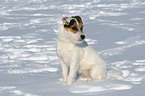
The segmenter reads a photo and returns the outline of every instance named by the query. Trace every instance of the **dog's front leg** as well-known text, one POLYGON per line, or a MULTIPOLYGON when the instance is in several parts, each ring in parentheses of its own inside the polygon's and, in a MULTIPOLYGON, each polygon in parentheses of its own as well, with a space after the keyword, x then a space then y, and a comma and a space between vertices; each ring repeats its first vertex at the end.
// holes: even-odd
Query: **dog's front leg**
POLYGON ((74 53, 76 54, 72 54, 70 65, 70 71, 68 76, 67 83, 69 85, 73 83, 77 72, 78 72, 79 66, 79 58, 78 54, 74 53))
POLYGON ((70 71, 68 77, 67 84, 69 85, 73 83, 77 72, 78 71, 77 64, 72 64, 71 62, 70 71))
POLYGON ((67 80, 68 70, 68 66, 66 65, 60 60, 62 69, 63 77, 63 81, 66 82, 67 80))
POLYGON ((82 57, 81 52, 83 51, 79 50, 81 49, 76 47, 74 51, 72 52, 70 62, 70 71, 68 76, 67 83, 69 85, 73 83, 75 79, 76 73, 78 72, 79 68, 80 61, 80 57, 82 57))

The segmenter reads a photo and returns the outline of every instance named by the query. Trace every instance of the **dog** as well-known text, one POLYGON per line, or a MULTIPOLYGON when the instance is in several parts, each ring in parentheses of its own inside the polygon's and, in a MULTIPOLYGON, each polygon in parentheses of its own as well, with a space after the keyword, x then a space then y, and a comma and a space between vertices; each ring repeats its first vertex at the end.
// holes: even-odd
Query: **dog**
POLYGON ((72 84, 75 80, 76 75, 78 72, 80 76, 84 78, 88 78, 88 80, 100 80, 104 79, 108 76, 116 77, 120 75, 120 73, 111 73, 107 71, 106 63, 92 47, 88 46, 87 42, 85 40, 86 35, 85 37, 83 30, 83 22, 80 16, 74 16, 70 17, 64 17, 62 20, 63 23, 59 30, 60 31, 58 35, 58 37, 56 41, 56 46, 57 54, 61 64, 63 76, 63 81, 67 83, 68 85, 72 84))

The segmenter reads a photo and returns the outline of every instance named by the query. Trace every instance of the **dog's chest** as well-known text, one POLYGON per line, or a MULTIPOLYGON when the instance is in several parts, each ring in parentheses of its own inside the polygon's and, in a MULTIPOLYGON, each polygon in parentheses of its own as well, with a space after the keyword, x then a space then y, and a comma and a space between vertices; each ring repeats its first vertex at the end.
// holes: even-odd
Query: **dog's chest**
POLYGON ((73 57, 72 57, 76 49, 75 45, 71 43, 66 43, 59 41, 57 41, 57 52, 60 59, 60 60, 68 66, 70 66, 70 63, 73 57))

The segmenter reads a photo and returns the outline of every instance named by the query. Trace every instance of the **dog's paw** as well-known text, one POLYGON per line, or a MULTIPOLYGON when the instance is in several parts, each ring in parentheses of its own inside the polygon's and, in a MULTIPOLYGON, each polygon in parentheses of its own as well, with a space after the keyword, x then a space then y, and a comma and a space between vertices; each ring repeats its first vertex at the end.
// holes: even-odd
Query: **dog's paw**
POLYGON ((70 80, 68 79, 66 83, 68 84, 66 85, 70 85, 74 83, 72 82, 76 81, 73 79, 74 80, 70 80))
POLYGON ((79 80, 82 81, 89 82, 94 81, 90 78, 86 78, 80 77, 79 80))
POLYGON ((67 78, 66 80, 62 78, 59 78, 59 81, 63 82, 67 82, 67 78))
POLYGON ((67 82, 67 85, 70 85, 74 82, 67 82))
POLYGON ((63 79, 63 82, 67 82, 67 79, 63 79))

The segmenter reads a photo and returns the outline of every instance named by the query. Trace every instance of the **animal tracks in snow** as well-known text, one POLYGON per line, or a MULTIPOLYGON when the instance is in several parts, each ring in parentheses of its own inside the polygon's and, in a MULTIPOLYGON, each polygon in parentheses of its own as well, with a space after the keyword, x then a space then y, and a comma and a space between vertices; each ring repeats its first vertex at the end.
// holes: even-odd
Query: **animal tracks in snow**
POLYGON ((135 64, 134 62, 133 65, 137 66, 141 66, 140 67, 135 69, 136 71, 141 72, 145 72, 145 60, 136 60, 135 64))
POLYGON ((145 68, 144 70, 145 66, 144 62, 145 64, 144 60, 140 60, 132 61, 125 60, 123 61, 112 63, 112 66, 109 66, 113 68, 116 66, 117 70, 121 70, 122 74, 123 75, 119 77, 118 80, 126 81, 131 83, 134 84, 140 84, 141 82, 145 77, 144 72, 145 72, 145 68), (132 67, 131 65, 132 63, 132 67))
MULTIPOLYGON (((2 67, 4 68, 8 67, 12 69, 8 69, 8 73, 11 74, 15 74, 30 73, 34 73, 47 72, 45 71, 52 72, 57 72, 58 70, 58 68, 51 67, 51 65, 49 65, 49 68, 45 68, 48 67, 47 64, 48 63, 56 61, 56 63, 52 63, 55 65, 57 62, 56 52, 55 45, 55 41, 44 42, 47 44, 38 44, 36 43, 44 41, 40 38, 36 38, 36 34, 28 34, 30 35, 18 36, 0 36, 0 52, 1 50, 0 59, 1 60, 0 64, 4 66, 0 66, 2 69, 2 67), (34 67, 35 66, 34 70, 32 67, 34 67), (25 66, 23 65, 25 62, 25 66), (16 68, 20 68, 19 70, 16 68)), ((0 70, 3 71, 3 70, 4 69, 0 70)))
POLYGON ((134 37, 130 37, 123 41, 118 41, 114 43, 121 46, 120 47, 112 48, 100 51, 99 50, 99 54, 106 56, 111 56, 120 54, 124 53, 122 52, 125 51, 130 48, 141 45, 145 44, 145 40, 144 39, 140 39, 140 37, 138 36, 134 37))
POLYGON ((18 89, 17 87, 13 86, 0 86, 0 93, 3 92, 5 92, 7 96, 9 94, 19 96, 39 96, 37 95, 36 95, 29 93, 24 92, 18 89))

